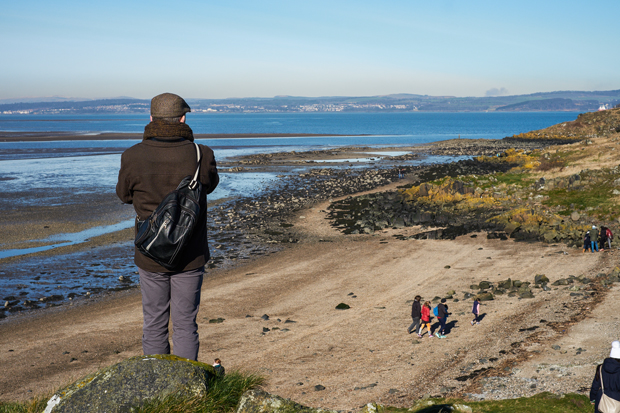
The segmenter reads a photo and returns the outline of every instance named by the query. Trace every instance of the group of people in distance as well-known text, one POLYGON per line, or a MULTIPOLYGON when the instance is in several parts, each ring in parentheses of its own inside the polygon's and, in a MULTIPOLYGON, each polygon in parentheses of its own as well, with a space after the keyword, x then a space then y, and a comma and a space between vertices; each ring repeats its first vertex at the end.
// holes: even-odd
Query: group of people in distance
MULTIPOLYGON (((604 394, 612 399, 609 403, 613 403, 615 408, 620 408, 620 341, 613 341, 609 358, 606 358, 602 364, 597 366, 595 376, 593 380, 590 392, 590 401, 595 407, 595 411, 599 412, 599 406, 604 394)), ((423 337, 424 327, 428 332, 428 338, 432 338, 433 334, 431 328, 431 312, 436 313, 439 322, 439 326, 434 335, 439 338, 445 338, 445 328, 446 320, 449 315, 445 297, 440 302, 436 307, 436 311, 431 308, 431 304, 428 300, 421 304, 421 296, 416 295, 413 302, 411 314, 413 321, 407 330, 409 334, 417 332, 419 338, 423 337)), ((472 311, 474 318, 470 323, 472 326, 480 323, 480 302, 475 296, 472 311)))
POLYGON ((610 229, 604 226, 601 226, 600 230, 594 225, 592 225, 592 228, 585 233, 584 238, 584 242, 583 251, 584 253, 588 251, 593 252, 599 252, 599 244, 601 251, 604 250, 606 243, 608 249, 611 249, 611 242, 613 238, 613 235, 610 229))
MULTIPOLYGON (((428 338, 433 338, 431 323, 432 316, 436 316, 439 323, 439 328, 435 331, 434 336, 438 338, 446 338, 445 333, 446 321, 449 314, 445 298, 442 298, 435 308, 432 308, 430 302, 426 301, 421 305, 421 295, 416 295, 413 302, 411 316, 413 321, 407 330, 409 334, 417 332, 418 338, 424 337, 424 327, 428 333, 428 338)), ((470 323, 472 326, 479 324, 480 303, 475 296, 472 311, 474 318, 470 323)))

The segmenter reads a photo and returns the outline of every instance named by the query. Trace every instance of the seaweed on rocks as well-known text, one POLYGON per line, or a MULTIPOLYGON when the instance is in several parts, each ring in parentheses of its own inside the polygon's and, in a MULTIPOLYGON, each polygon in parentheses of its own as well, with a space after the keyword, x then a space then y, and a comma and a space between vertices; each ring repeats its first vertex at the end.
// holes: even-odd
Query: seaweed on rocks
MULTIPOLYGON (((511 149, 497 156, 484 157, 442 165, 434 165, 418 172, 415 184, 409 188, 401 187, 398 192, 379 193, 346 199, 332 204, 329 211, 332 225, 346 234, 369 234, 389 228, 395 229, 418 226, 435 228, 405 237, 401 234, 398 239, 450 239, 473 232, 487 231, 487 239, 505 240, 512 238, 521 241, 561 242, 578 248, 582 243, 582 237, 591 218, 574 210, 574 204, 590 193, 585 189, 592 188, 590 192, 599 191, 597 201, 611 189, 600 190, 601 185, 619 181, 620 167, 608 172, 596 174, 585 172, 567 177, 533 180, 526 171, 540 165, 539 154, 511 149)), ((598 205, 601 214, 606 214, 610 203, 603 200, 598 205)))
MULTIPOLYGON (((231 265, 231 256, 237 255, 237 259, 248 259, 252 255, 262 255, 281 249, 283 244, 298 242, 300 237, 291 221, 292 214, 327 199, 339 197, 370 190, 398 180, 398 171, 393 168, 368 168, 364 169, 352 168, 317 168, 295 175, 288 175, 283 177, 272 187, 259 194, 250 194, 246 197, 229 201, 209 210, 209 222, 210 244, 216 247, 211 249, 212 259, 209 266, 213 268, 231 265)), ((401 167, 406 174, 423 169, 422 167, 401 167)))
POLYGON ((435 165, 418 174, 419 180, 413 184, 417 185, 445 177, 455 177, 463 175, 485 175, 500 172, 506 172, 518 165, 514 163, 491 163, 473 159, 469 159, 451 163, 435 165))
MULTIPOLYGON (((502 231, 502 227, 488 220, 497 214, 498 209, 474 208, 467 211, 447 208, 430 208, 415 202, 411 202, 397 192, 383 192, 353 197, 349 197, 341 201, 332 203, 329 208, 329 218, 333 220, 333 226, 342 230, 346 234, 370 234, 386 228, 399 228, 423 225, 442 227, 441 229, 431 230, 409 237, 419 239, 453 239, 461 235, 484 230, 495 231, 502 231)), ((435 165, 418 172, 418 185, 433 180, 464 175, 484 175, 500 171, 506 171, 515 165, 504 163, 491 163, 474 160, 463 160, 443 165, 435 165)), ((456 191, 469 192, 469 188, 459 187, 456 191)))

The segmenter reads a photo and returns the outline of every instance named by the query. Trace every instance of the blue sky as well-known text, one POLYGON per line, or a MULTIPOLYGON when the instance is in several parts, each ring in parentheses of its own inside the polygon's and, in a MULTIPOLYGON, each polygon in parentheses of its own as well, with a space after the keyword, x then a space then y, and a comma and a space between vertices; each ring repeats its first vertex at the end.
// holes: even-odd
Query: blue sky
POLYGON ((620 89, 620 57, 620 1, 467 1, 445 0, 423 1, 235 1, 96 1, 4 1, 0 10, 0 99, 47 96, 102 98, 122 96, 149 98, 166 90, 190 98, 269 97, 277 95, 316 96, 357 96, 408 93, 435 95, 480 96, 497 93, 518 94, 562 90, 601 90, 620 89))

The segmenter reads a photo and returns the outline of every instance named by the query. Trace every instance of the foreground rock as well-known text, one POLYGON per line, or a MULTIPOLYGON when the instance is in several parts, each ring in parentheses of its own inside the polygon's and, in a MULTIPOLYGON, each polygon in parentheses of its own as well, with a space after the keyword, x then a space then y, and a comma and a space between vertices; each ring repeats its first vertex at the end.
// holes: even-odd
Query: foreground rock
POLYGON ((275 395, 270 394, 262 390, 254 389, 244 393, 237 407, 236 413, 255 413, 288 412, 315 413, 337 413, 333 410, 315 409, 298 404, 288 399, 285 399, 275 395))
POLYGON ((103 412, 128 412, 142 405, 147 401, 155 399, 162 399, 173 394, 183 397, 198 397, 204 395, 207 390, 207 383, 210 376, 214 375, 211 366, 170 355, 159 355, 155 356, 141 356, 133 357, 115 365, 103 369, 78 381, 59 391, 49 400, 45 413, 64 413, 103 412))

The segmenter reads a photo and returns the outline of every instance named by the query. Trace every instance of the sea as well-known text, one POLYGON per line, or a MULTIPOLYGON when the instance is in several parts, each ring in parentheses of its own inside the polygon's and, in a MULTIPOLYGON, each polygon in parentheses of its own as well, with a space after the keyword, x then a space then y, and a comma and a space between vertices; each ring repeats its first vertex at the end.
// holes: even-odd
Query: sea
MULTIPOLYGON (((375 155, 366 153, 348 161, 347 167, 373 167, 377 157, 404 154, 404 147, 457 138, 484 139, 498 139, 576 119, 577 112, 457 113, 251 113, 228 114, 188 113, 187 123, 196 134, 292 134, 288 137, 197 139, 198 143, 211 146, 219 163, 234 162, 234 157, 249 154, 330 149, 349 146, 362 146, 374 148, 392 148, 389 152, 375 155), (302 136, 310 134, 323 136, 302 136)), ((62 205, 71 201, 65 195, 114 194, 122 152, 141 139, 97 140, 96 136, 102 133, 142 133, 149 120, 148 114, 92 115, 0 115, 0 132, 42 133, 84 135, 89 140, 63 140, 61 135, 56 141, 3 142, 0 136, 0 205, 1 209, 62 205)), ((79 253, 74 257, 49 257, 44 263, 32 258, 15 265, 0 264, 0 298, 38 299, 59 293, 64 301, 73 294, 82 295, 103 289, 116 288, 118 273, 125 274, 131 265, 127 256, 106 256, 105 273, 89 272, 85 275, 82 267, 104 269, 91 253, 79 253), (58 274, 40 270, 54 260, 63 260, 77 267, 58 274)), ((209 197, 209 201, 236 199, 255 196, 265 189, 276 187, 277 181, 287 174, 301 173, 310 168, 340 167, 326 161, 292 167, 285 170, 246 169, 242 173, 220 168, 220 184, 209 197)), ((120 216, 118 222, 72 234, 57 234, 30 247, 22 245, 17 248, 0 243, 0 259, 19 256, 26 258, 32 253, 83 242, 93 237, 133 226, 133 219, 120 216)), ((454 157, 427 157, 406 162, 410 164, 450 162, 454 157)), ((122 251, 131 252, 129 246, 122 251)))

